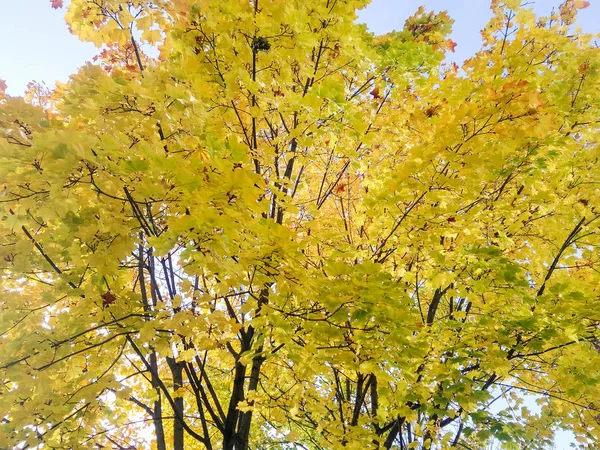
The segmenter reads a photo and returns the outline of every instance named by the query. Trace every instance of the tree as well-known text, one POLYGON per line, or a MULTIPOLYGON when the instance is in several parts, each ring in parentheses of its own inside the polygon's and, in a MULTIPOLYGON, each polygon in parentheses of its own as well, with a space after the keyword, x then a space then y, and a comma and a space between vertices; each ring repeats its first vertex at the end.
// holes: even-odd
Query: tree
POLYGON ((600 437, 599 163, 600 57, 593 37, 571 27, 576 14, 587 2, 568 0, 549 17, 538 17, 516 0, 492 1, 493 17, 483 32, 483 48, 461 68, 441 62, 455 44, 447 38, 452 22, 448 15, 419 9, 402 30, 376 37, 356 22, 356 12, 367 0, 150 0, 72 0, 66 18, 73 33, 103 48, 97 59, 52 91, 33 83, 25 100, 2 95, 0 117, 2 298, 0 302, 0 448, 107 448, 206 449, 395 449, 484 448, 494 441, 507 448, 548 448, 558 428, 571 430, 582 447, 592 448, 600 437), (159 49, 156 59, 142 52, 149 46, 159 49))

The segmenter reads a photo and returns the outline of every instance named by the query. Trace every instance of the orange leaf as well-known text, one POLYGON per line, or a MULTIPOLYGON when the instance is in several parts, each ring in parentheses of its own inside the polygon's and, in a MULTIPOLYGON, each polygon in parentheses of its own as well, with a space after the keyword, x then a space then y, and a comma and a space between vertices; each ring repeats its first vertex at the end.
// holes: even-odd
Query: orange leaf
POLYGON ((589 66, 587 63, 588 62, 582 62, 578 67, 578 73, 582 74, 587 71, 587 70, 589 66))
POLYGON ((448 49, 452 52, 455 52, 455 49, 457 45, 458 44, 450 39, 449 38, 446 42, 446 45, 448 49))
POLYGON ((379 94, 379 87, 377 86, 376 85, 370 93, 373 97, 374 99, 378 99, 381 98, 379 94))
POLYGON ((347 185, 346 183, 342 183, 335 188, 335 193, 339 193, 337 194, 344 192, 346 189, 347 185))

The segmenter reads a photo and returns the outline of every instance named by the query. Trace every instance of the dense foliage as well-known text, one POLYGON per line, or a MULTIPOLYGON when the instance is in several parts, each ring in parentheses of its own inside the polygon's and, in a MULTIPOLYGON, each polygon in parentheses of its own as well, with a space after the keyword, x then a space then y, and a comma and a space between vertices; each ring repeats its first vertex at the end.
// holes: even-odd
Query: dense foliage
POLYGON ((376 37, 356 22, 356 13, 368 0, 71 0, 66 17, 72 33, 101 47, 99 57, 52 91, 32 83, 25 99, 1 95, 0 106, 0 284, 0 447, 60 449, 433 449, 463 447, 549 448, 557 428, 569 429, 584 448, 600 440, 600 144, 600 52, 592 37, 572 27, 576 12, 587 2, 568 0, 549 17, 537 17, 517 0, 492 1, 493 18, 483 31, 482 49, 461 68, 443 63, 445 51, 454 51, 448 14, 418 10, 400 31, 376 37))

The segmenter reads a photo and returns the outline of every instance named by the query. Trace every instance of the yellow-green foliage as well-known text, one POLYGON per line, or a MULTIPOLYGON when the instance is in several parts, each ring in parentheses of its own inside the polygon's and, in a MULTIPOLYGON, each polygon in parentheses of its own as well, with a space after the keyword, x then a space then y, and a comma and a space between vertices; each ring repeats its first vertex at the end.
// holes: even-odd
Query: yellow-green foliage
POLYGON ((600 438, 600 236, 600 157, 598 122, 600 115, 600 52, 592 37, 570 28, 575 14, 586 2, 569 0, 551 17, 537 18, 518 1, 492 2, 494 16, 483 32, 484 47, 460 68, 439 65, 451 48, 449 16, 419 10, 400 31, 375 37, 355 21, 366 0, 72 0, 66 16, 72 33, 103 48, 99 57, 50 93, 33 84, 27 100, 2 96, 0 103, 0 286, 0 448, 85 449, 89 448, 286 449, 483 448, 494 440, 507 448, 548 448, 558 427, 570 429, 582 445, 595 446, 600 438), (157 59, 142 53, 149 44, 158 48, 157 59))

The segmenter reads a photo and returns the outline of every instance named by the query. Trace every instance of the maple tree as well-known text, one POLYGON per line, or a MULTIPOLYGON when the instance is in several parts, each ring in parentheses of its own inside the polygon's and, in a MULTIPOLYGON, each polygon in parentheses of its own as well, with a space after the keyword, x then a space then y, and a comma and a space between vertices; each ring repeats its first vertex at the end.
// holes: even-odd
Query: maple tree
POLYGON ((310 449, 483 448, 494 441, 507 448, 548 448, 557 429, 570 429, 581 446, 591 448, 600 437, 600 287, 599 50, 591 35, 572 29, 576 14, 588 2, 569 0, 548 17, 538 17, 514 0, 492 1, 493 18, 482 32, 483 48, 461 67, 443 64, 445 52, 454 51, 448 14, 417 10, 402 30, 376 37, 356 22, 356 13, 368 0, 129 0, 71 0, 66 17, 72 33, 103 48, 97 59, 52 91, 34 82, 23 100, 0 93, 0 242, 2 298, 0 302, 0 448, 310 449), (156 58, 142 52, 150 46, 159 50, 156 58))

